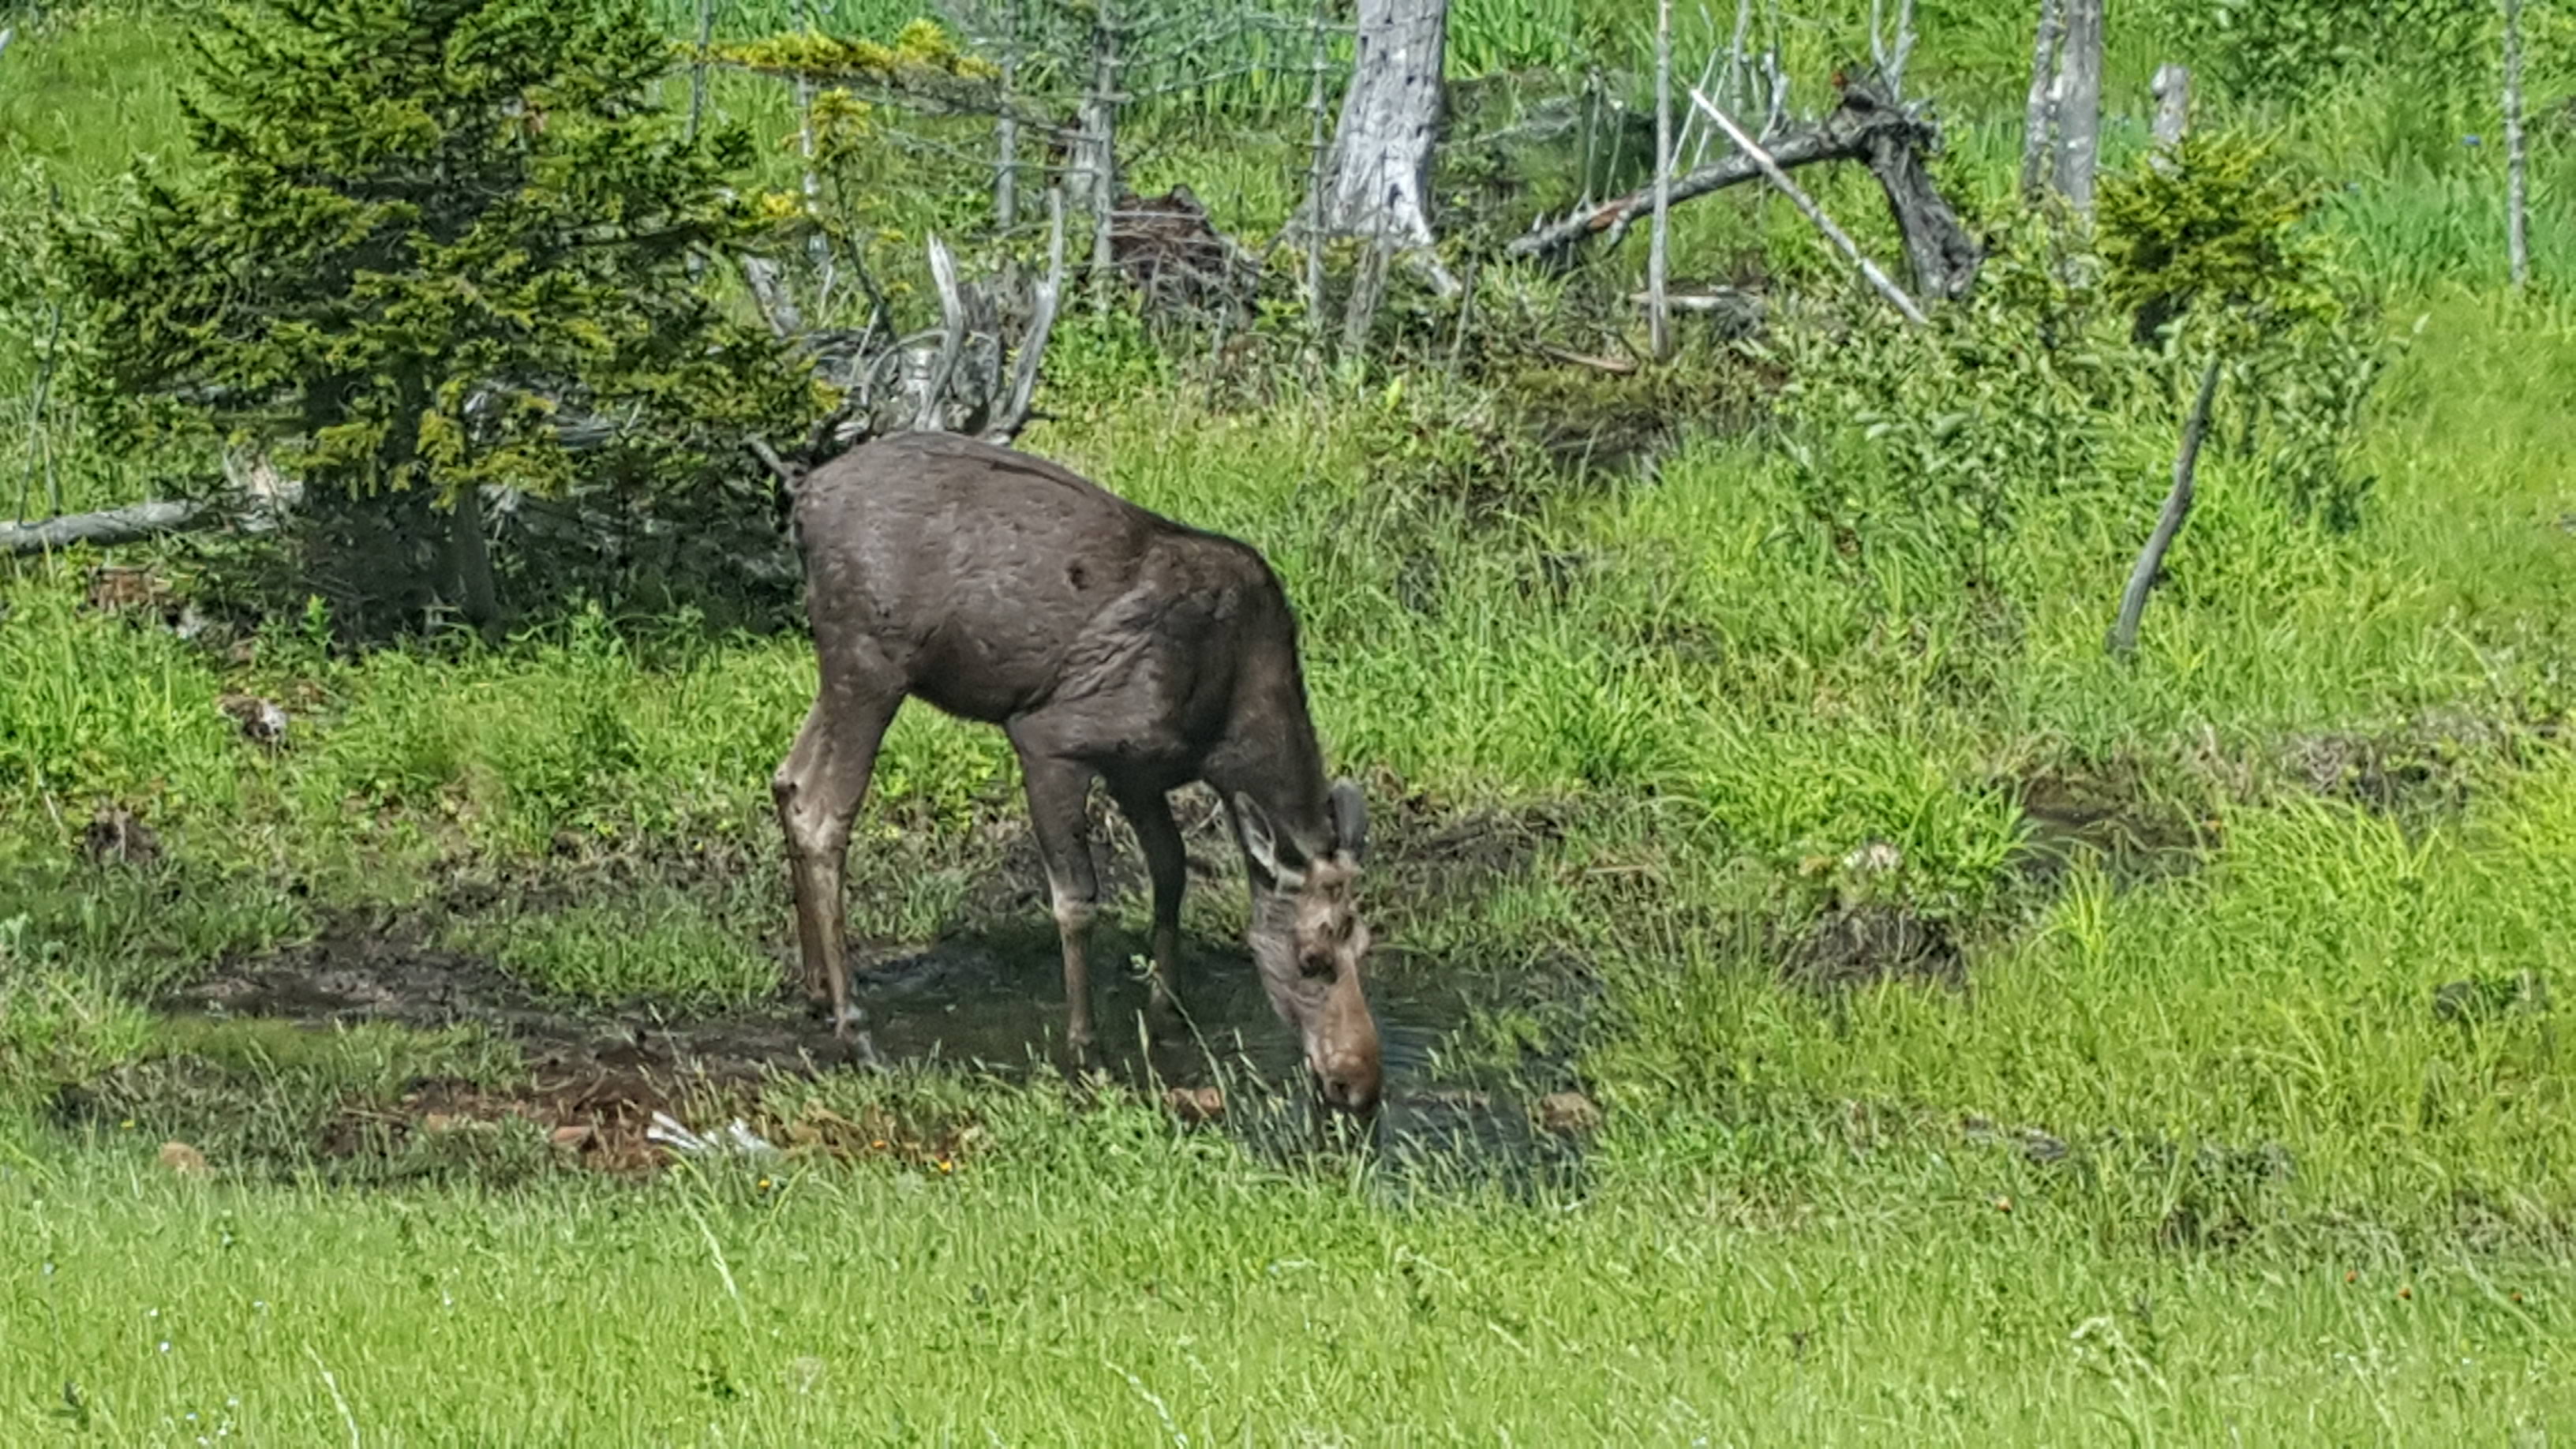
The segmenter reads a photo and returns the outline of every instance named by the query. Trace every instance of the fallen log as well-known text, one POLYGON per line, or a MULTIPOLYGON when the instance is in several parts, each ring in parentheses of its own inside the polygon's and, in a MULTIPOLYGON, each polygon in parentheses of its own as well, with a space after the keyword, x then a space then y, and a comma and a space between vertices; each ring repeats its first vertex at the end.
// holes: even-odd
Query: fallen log
MULTIPOLYGON (((1785 133, 1763 147, 1771 163, 1783 172, 1835 160, 1861 163, 1878 179, 1903 239, 1919 295, 1926 300, 1947 300, 1966 294, 1982 262, 1982 250, 1931 181, 1922 158, 1939 144, 1938 128, 1910 108, 1898 105, 1860 78, 1843 77, 1837 108, 1815 124, 1785 133)), ((1652 213, 1656 197, 1651 187, 1538 226, 1504 246, 1506 257, 1563 256, 1590 239, 1605 234, 1615 243, 1631 223, 1652 213)), ((1677 204, 1765 177, 1763 164, 1740 149, 1670 181, 1670 204, 1677 204)))
POLYGON ((97 512, 62 516, 39 522, 0 523, 0 555, 22 555, 58 551, 84 544, 113 546, 208 526, 218 521, 208 515, 218 512, 203 502, 161 501, 124 506, 97 512))

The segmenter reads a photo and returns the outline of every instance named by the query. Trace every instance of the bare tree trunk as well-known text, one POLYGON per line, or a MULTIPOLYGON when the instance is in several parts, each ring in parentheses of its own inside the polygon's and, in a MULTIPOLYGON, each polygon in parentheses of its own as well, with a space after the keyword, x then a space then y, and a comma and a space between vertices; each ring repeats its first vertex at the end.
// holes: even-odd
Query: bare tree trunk
POLYGON ((1119 194, 1116 149, 1119 74, 1122 64, 1119 25, 1112 5, 1103 0, 1096 14, 1091 43, 1091 78, 1079 109, 1074 176, 1074 196, 1079 204, 1088 208, 1093 224, 1093 251, 1090 280, 1096 307, 1106 310, 1109 304, 1114 260, 1112 244, 1113 218, 1119 194))
POLYGON ((2056 103, 2059 144, 2056 163, 2056 187, 2076 210, 2089 215, 2092 209, 2100 122, 2100 98, 2104 45, 2104 0, 2067 0, 2067 29, 2060 61, 2056 103))
POLYGON ((1017 81, 1020 56, 1020 4, 1013 0, 1004 9, 999 85, 1000 90, 999 115, 996 125, 996 167, 994 189, 995 225, 997 232, 1006 234, 1016 227, 1018 204, 1019 124, 1017 117, 1017 81))
POLYGON ((686 136, 693 143, 700 133, 707 96, 707 55, 711 46, 713 13, 712 0, 697 0, 696 52, 691 65, 690 107, 688 112, 686 136))
POLYGON ((1666 291, 1669 257, 1670 187, 1673 158, 1671 103, 1671 0, 1658 0, 1656 43, 1656 154, 1654 171, 1655 205, 1650 240, 1649 271, 1649 326, 1651 355, 1659 362, 1670 358, 1671 346, 1666 291))
POLYGON ((2523 59, 2521 25, 2522 0, 2503 0, 2503 100, 2508 172, 2507 187, 2508 270, 2512 286, 2519 291, 2527 285, 2529 266, 2527 240, 2527 161, 2524 128, 2522 70, 2523 59))
POLYGON ((1427 195, 1434 142, 1443 107, 1443 67, 1447 0, 1359 0, 1356 52, 1352 81, 1344 100, 1326 170, 1323 223, 1337 233, 1390 237, 1402 245, 1428 247, 1432 242, 1427 195))
POLYGON ((1324 296, 1324 242, 1329 233, 1325 217, 1324 196, 1329 161, 1326 98, 1328 0, 1315 0, 1311 30, 1309 171, 1303 212, 1305 237, 1304 282, 1314 347, 1320 355, 1326 326, 1324 296))
POLYGON ((2106 643, 2110 653, 2123 659, 2133 653, 2146 599, 2169 549, 2187 517, 2193 501, 2197 458, 2209 426, 2211 409, 2220 374, 2221 360, 2214 355, 2205 367, 2198 394, 2185 426, 2175 465, 2173 483, 2158 522, 2134 567, 2122 597, 2118 617, 2106 643))
POLYGON ((1903 73, 1916 43, 1915 0, 1899 0, 1896 28, 1893 39, 1883 36, 1883 0, 1871 0, 1870 37, 1874 62, 1892 98, 1901 98, 1903 73))
POLYGON ((2154 143, 2163 155, 2158 158, 2159 165, 2169 165, 2172 152, 2182 144, 2189 122, 2191 72, 2189 67, 2168 61, 2158 67, 2150 87, 2156 104, 2153 126, 2154 143))
POLYGON ((2035 35, 2032 69, 2026 105, 2024 146, 2020 190, 2026 202, 2037 202, 2049 171, 2049 158, 2054 154, 2055 142, 2057 57, 2064 37, 2063 0, 2041 0, 2035 35))
POLYGON ((463 616, 489 639, 496 639, 500 619, 496 585, 483 525, 483 514, 479 487, 460 488, 450 517, 449 562, 463 616))

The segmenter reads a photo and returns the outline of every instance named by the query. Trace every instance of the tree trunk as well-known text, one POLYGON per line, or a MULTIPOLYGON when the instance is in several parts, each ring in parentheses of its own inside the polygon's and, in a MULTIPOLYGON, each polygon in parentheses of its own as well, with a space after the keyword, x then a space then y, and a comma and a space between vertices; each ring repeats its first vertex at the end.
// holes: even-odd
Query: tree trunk
POLYGON ((1116 195, 1116 159, 1117 73, 1119 65, 1119 39, 1109 7, 1104 5, 1094 20, 1088 64, 1088 81, 1079 105, 1066 186, 1068 203, 1082 213, 1096 215, 1115 205, 1116 195))
POLYGON ((2516 290, 2526 287, 2529 272, 2527 234, 2527 162, 2523 112, 2521 0, 2503 0, 2503 118, 2507 149, 2507 219, 2509 278, 2516 290))
POLYGON ((2063 0, 2041 0, 2035 32, 2032 69, 2026 104, 2026 124, 2020 188, 2025 202, 2037 202, 2049 170, 2048 159, 2054 151, 2055 102, 2058 58, 2064 35, 2063 0))
POLYGON ((994 188, 995 230, 1005 236, 1016 227, 1018 206, 1019 124, 1016 115, 1021 36, 1019 7, 1015 0, 1004 9, 1004 32, 999 80, 1001 113, 996 124, 997 155, 994 188))
POLYGON ((1669 249, 1670 184, 1673 161, 1671 106, 1671 0, 1659 0, 1656 37, 1656 155, 1654 172, 1655 208, 1650 239, 1649 278, 1650 305, 1649 310, 1650 349, 1657 362, 1668 360, 1672 353, 1666 291, 1669 249))
POLYGON ((2055 105, 2059 139, 2055 170, 2057 189, 2076 210, 2089 215, 2092 210, 2100 118, 2100 97, 2104 48, 2104 0, 2067 0, 2065 40, 2061 54, 2055 105))
POLYGON ((2170 166, 2172 152, 2181 145, 2188 128, 2191 73, 2189 67, 2168 61, 2158 67, 2151 84, 2151 91, 2156 103, 2153 130, 2155 145, 2164 155, 2157 158, 2159 166, 2170 166))
POLYGON ((1428 246, 1432 240, 1427 199, 1434 142, 1443 107, 1442 76, 1447 0, 1360 0, 1353 79, 1344 100, 1327 167, 1322 224, 1325 232, 1386 237, 1405 245, 1428 246))
POLYGON ((499 620, 497 591, 484 529, 479 488, 461 488, 450 515, 449 536, 449 562, 460 608, 466 618, 489 638, 495 637, 499 620))
POLYGON ((2205 366, 2196 399, 2188 417, 2174 467, 2173 481, 2158 521, 2140 555, 2123 592, 2117 618, 2106 642, 2112 656, 2124 659, 2133 654, 2145 604, 2170 547, 2187 518, 2194 499, 2196 463, 2209 426, 2213 400, 2221 374, 2222 359, 2214 354, 2205 366))

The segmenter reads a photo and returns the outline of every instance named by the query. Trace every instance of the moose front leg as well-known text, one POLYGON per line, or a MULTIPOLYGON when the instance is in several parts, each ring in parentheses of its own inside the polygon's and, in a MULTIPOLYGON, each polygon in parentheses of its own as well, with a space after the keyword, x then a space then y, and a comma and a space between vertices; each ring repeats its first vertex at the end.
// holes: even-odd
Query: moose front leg
POLYGON ((1098 885, 1088 837, 1086 798, 1093 771, 1078 762, 1042 755, 1022 745, 1019 754, 1031 815, 1031 822, 1048 877, 1053 915, 1058 927, 1062 952, 1069 1043, 1086 1057, 1095 1041, 1086 961, 1090 929, 1097 912, 1098 885))
POLYGON ((1181 907, 1187 881, 1187 859, 1184 841, 1172 815, 1167 792, 1151 787, 1112 780, 1114 797, 1136 833, 1151 881, 1153 922, 1151 942, 1149 1022, 1159 1030, 1178 1026, 1183 1014, 1176 992, 1181 907))

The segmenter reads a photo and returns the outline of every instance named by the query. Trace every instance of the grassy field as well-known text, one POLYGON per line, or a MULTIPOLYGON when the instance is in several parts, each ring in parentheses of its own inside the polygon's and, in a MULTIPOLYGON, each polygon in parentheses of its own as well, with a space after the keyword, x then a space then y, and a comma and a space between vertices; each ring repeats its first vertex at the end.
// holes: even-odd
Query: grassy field
MULTIPOLYGON (((2374 78, 2263 121, 2330 190, 2319 231, 2389 368, 2324 464, 2296 447, 2319 371, 2232 378, 2193 514, 2129 665, 2102 651, 2119 584, 2155 512, 2193 368, 2124 349, 2116 317, 2052 351, 2038 281, 2001 258, 1969 315, 1927 337, 1894 335, 1787 210, 1743 195, 1682 214, 1682 271, 1759 270, 1812 300, 1753 349, 1698 338, 1649 411, 1683 420, 1648 468, 1543 464, 1565 430, 1640 411, 1579 370, 1460 380, 1438 367, 1216 382, 1115 319, 1069 318, 1030 446, 1150 506, 1262 546, 1300 603, 1318 723, 1377 811, 1380 1008, 1405 1031, 1391 1103, 1414 1136, 1378 1156, 1185 1126, 1136 1083, 912 1065, 650 1094, 599 1042, 645 1025, 732 1061, 789 1058, 786 892, 764 788, 813 687, 803 638, 615 600, 542 611, 504 647, 435 638, 353 653, 292 610, 196 638, 84 603, 88 558, 24 561, 0 576, 0 1415, 9 1443, 1258 1442, 2543 1442, 2576 1426, 2576 1070, 2557 1049, 2576 873, 2576 767, 2561 730, 2576 686, 2571 149, 2538 127, 2534 291, 2503 292, 2499 166, 2475 97, 2374 78), (210 983, 357 978, 502 1006, 450 1027, 420 998, 338 1028, 168 1010, 210 983), (706 1128, 742 1110, 786 1152, 647 1166, 646 1105, 706 1128), (1604 1114, 1573 1156, 1523 1122, 1540 1094, 1579 1086, 1604 1114), (235 693, 286 707, 288 747, 265 751, 216 706, 235 693), (113 804, 150 828, 156 848, 99 860, 92 816, 113 804)), ((853 937, 929 967, 895 1034, 1037 1052, 1057 993, 1003 740, 914 710, 891 735, 853 861, 853 937)), ((180 164, 167 22, 126 7, 39 25, 0 58, 0 227, 44 204, 105 205, 136 155, 180 164)), ((0 488, 54 474, 71 509, 127 501, 186 465, 34 394, 50 332, 41 289, 0 312, 0 488)), ((1943 179, 1980 217, 2005 215, 2017 150, 2017 18, 1929 6, 1921 84, 1961 94, 1943 179)), ((1232 226, 1275 227, 1295 195, 1293 159, 1148 118, 1139 186, 1189 180, 1232 226)), ((1239 976, 1240 881, 1223 874, 1191 895, 1189 933, 1211 981, 1239 976)), ((1493 56, 1542 63, 1549 8, 1462 5, 1493 56)), ((717 106, 779 138, 792 117, 767 83, 721 78, 717 106)), ((1479 305, 1541 319, 1567 284, 1496 270, 1479 305)), ((1816 188, 1884 256, 1891 238, 1865 178, 1816 188)), ((2154 33, 2114 46, 2125 95, 2160 51, 2154 33)), ((908 192, 876 217, 900 233, 938 209, 908 192)), ((131 550, 186 585, 191 554, 131 550)))

